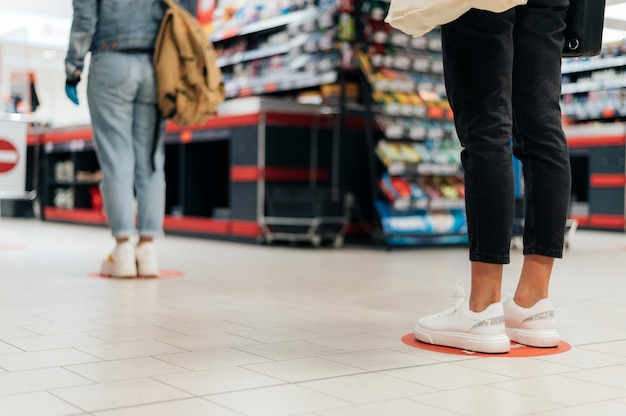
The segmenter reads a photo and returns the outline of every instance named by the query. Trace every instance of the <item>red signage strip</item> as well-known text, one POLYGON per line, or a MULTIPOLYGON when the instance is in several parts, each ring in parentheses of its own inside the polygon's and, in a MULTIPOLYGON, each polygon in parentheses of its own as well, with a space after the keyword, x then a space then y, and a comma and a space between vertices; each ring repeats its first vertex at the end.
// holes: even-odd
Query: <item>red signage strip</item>
POLYGON ((45 133, 41 137, 41 142, 44 143, 50 142, 55 143, 63 143, 68 142, 74 140, 92 140, 92 132, 91 128, 82 128, 77 130, 57 131, 53 131, 45 133))
POLYGON ((164 219, 164 227, 166 230, 218 234, 229 234, 230 230, 230 221, 210 218, 190 217, 180 217, 166 216, 164 219))
POLYGON ((261 230, 259 224, 255 221, 251 221, 233 220, 231 226, 232 224, 232 234, 236 236, 245 237, 253 237, 255 238, 261 235, 261 230))
POLYGON ((626 227, 626 218, 622 215, 595 214, 591 214, 589 218, 589 226, 592 227, 602 228, 623 229, 626 227))
POLYGON ((230 178, 232 182, 255 182, 261 177, 260 173, 260 169, 255 165, 242 165, 238 166, 232 166, 230 172, 230 178))
POLYGON ((571 213, 570 218, 577 221, 579 227, 588 227, 589 225, 589 216, 585 215, 576 215, 572 214, 571 213))
POLYGON ((266 181, 297 182, 305 182, 311 179, 321 182, 330 180, 330 171, 328 168, 314 169, 295 167, 267 167, 263 170, 253 165, 242 165, 231 167, 230 176, 232 182, 254 182, 263 177, 266 181))
POLYGON ((32 146, 38 144, 40 140, 41 136, 36 135, 34 134, 28 134, 27 137, 27 144, 28 146, 32 146))
POLYGON ((595 137, 597 136, 568 137, 567 140, 569 147, 578 148, 594 147, 613 146, 622 146, 626 144, 626 137, 623 135, 616 136, 607 136, 595 137))
POLYGON ((595 188, 622 188, 626 186, 626 175, 622 174, 600 174, 596 173, 590 175, 590 185, 595 188))
POLYGON ((107 224, 107 220, 106 216, 103 212, 89 209, 61 209, 53 207, 46 207, 44 210, 45 219, 50 220, 65 221, 74 222, 96 224, 107 224))
POLYGON ((304 182, 313 179, 321 182, 330 180, 330 170, 327 168, 314 169, 294 167, 265 167, 265 180, 270 181, 304 182))
POLYGON ((253 125, 257 125, 259 121, 259 113, 251 113, 253 114, 235 115, 220 115, 210 118, 204 125, 191 127, 182 127, 178 126, 172 122, 168 122, 166 129, 167 133, 174 132, 178 132, 191 129, 196 130, 200 130, 204 128, 223 128, 243 126, 253 125))

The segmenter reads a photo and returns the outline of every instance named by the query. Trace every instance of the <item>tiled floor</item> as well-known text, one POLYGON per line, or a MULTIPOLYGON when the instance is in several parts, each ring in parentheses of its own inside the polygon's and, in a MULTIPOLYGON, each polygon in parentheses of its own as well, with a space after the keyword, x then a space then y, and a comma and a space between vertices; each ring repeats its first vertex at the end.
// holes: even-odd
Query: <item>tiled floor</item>
MULTIPOLYGON (((626 233, 578 231, 564 260, 557 262, 551 291, 563 339, 574 347, 567 353, 530 358, 484 357, 438 353, 407 347, 399 339, 410 332, 417 317, 449 307, 457 279, 467 280, 468 263, 465 248, 426 248, 390 251, 358 247, 319 249, 262 246, 168 236, 158 243, 162 269, 183 271, 183 276, 156 280, 112 280, 91 276, 112 245, 106 229, 5 218, 0 219, 0 414, 4 416, 50 416, 73 415, 118 416, 251 416, 540 415, 626 415, 626 233)), ((522 255, 514 250, 512 264, 506 268, 505 290, 513 290, 522 255)))

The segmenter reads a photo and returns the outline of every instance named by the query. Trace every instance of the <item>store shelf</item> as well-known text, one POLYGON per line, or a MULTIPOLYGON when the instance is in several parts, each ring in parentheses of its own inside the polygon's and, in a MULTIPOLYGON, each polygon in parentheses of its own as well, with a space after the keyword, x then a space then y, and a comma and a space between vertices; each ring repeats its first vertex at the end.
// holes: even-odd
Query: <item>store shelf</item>
POLYGON ((231 56, 221 56, 216 61, 217 66, 223 67, 239 63, 273 56, 288 53, 292 48, 291 44, 284 44, 280 45, 276 45, 246 52, 237 53, 231 56))
POLYGON ((240 79, 225 83, 226 92, 226 96, 230 98, 238 96, 243 97, 266 94, 282 91, 287 91, 306 88, 335 83, 338 78, 338 71, 330 71, 321 74, 306 72, 287 74, 283 74, 254 78, 240 79))
POLYGON ((613 102, 609 103, 578 104, 562 105, 562 111, 564 115, 571 119, 578 121, 596 120, 622 118, 626 118, 626 104, 617 102, 613 102))
POLYGON ((585 93, 595 91, 615 89, 626 88, 626 76, 621 76, 619 77, 606 79, 578 81, 562 85, 562 94, 568 94, 585 93))
POLYGON ((626 66, 626 56, 615 56, 617 57, 594 58, 583 60, 565 60, 562 65, 562 74, 570 74, 580 72, 585 72, 624 66, 626 66))
POLYGON ((311 8, 290 13, 265 20, 247 24, 243 26, 231 28, 219 31, 210 36, 211 41, 215 43, 239 36, 243 36, 277 28, 288 25, 295 25, 303 23, 309 20, 317 18, 320 12, 317 8, 311 8))
POLYGON ((412 174, 435 176, 459 176, 464 173, 460 164, 455 164, 418 163, 414 164, 400 162, 394 162, 387 166, 387 170, 390 175, 414 175, 412 174))

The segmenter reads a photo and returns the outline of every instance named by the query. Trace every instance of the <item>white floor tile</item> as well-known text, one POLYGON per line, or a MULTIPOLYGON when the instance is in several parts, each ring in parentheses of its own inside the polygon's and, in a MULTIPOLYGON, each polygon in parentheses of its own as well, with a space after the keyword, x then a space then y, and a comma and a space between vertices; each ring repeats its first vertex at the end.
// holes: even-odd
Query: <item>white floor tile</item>
POLYGON ((280 327, 276 328, 271 328, 253 329, 234 331, 232 334, 266 343, 274 343, 309 339, 321 337, 325 335, 315 332, 309 331, 294 327, 280 327))
POLYGON ((560 408, 558 404, 548 401, 494 388, 487 386, 474 386, 447 391, 430 393, 412 397, 412 400, 463 415, 472 416, 489 416, 512 415, 537 414, 544 411, 560 408))
POLYGON ((345 335, 341 336, 310 339, 309 342, 318 344, 345 351, 360 351, 385 348, 399 347, 402 343, 399 339, 395 340, 383 337, 370 335, 345 335))
POLYGON ((550 401, 565 406, 579 405, 596 401, 601 401, 626 397, 626 390, 616 388, 591 382, 574 379, 565 375, 560 376, 558 375, 552 375, 492 384, 493 387, 528 396, 550 401))
POLYGON ((185 350, 160 342, 152 340, 141 340, 139 341, 134 341, 94 345, 92 346, 78 347, 78 349, 99 358, 103 360, 116 360, 132 358, 145 357, 167 354, 171 354, 185 351, 185 350))
POLYGON ((141 327, 123 328, 88 332, 89 335, 111 343, 133 341, 137 340, 154 339, 181 336, 180 332, 165 329, 154 326, 145 326, 141 327))
POLYGON ((36 393, 21 394, 4 397, 0 397, 0 407, 2 414, 20 416, 73 416, 84 415, 81 410, 54 396, 45 392, 40 392, 36 393))
POLYGON ((171 320, 171 322, 159 322, 158 324, 160 327, 181 333, 185 335, 194 336, 219 332, 231 332, 233 331, 249 329, 249 327, 231 322, 220 320, 216 320, 193 322, 184 322, 171 320))
POLYGON ((301 383, 299 385, 328 394, 353 403, 368 403, 399 398, 430 392, 435 390, 426 386, 384 375, 384 374, 371 373, 369 374, 360 374, 301 383))
POLYGON ((2 325, 0 328, 0 339, 7 340, 13 338, 24 337, 36 335, 34 332, 26 330, 25 329, 15 325, 2 325))
POLYGON ((483 358, 455 363, 457 365, 478 370, 490 372, 516 379, 519 379, 546 375, 563 373, 578 370, 577 367, 543 361, 532 358, 508 358, 500 359, 496 358, 483 358))
POLYGON ((188 392, 198 396, 222 393, 233 391, 265 387, 274 385, 285 384, 283 380, 267 376, 258 372, 239 367, 231 367, 200 371, 152 377, 164 383, 188 392))
POLYGON ((210 396, 206 399, 248 416, 281 416, 298 415, 309 412, 318 412, 323 410, 345 406, 349 403, 330 396, 295 385, 285 385, 249 390, 240 392, 228 393, 210 396))
POLYGON ((618 402, 600 402, 577 406, 564 408, 552 411, 543 412, 538 415, 542 416, 585 416, 596 415, 617 416, 626 414, 626 402, 622 404, 618 402))
POLYGON ((101 360, 92 355, 70 348, 63 349, 59 349, 43 351, 18 353, 0 355, 0 367, 8 371, 17 371, 65 366, 75 364, 97 362, 101 360))
POLYGON ((241 414, 227 409, 199 398, 186 399, 162 403, 139 406, 108 411, 98 412, 93 413, 93 416, 188 416, 240 416, 241 414))
POLYGON ((24 352, 24 349, 21 349, 11 345, 9 340, 5 342, 0 341, 0 355, 16 353, 24 352))
POLYGON ((626 355, 617 355, 610 353, 605 353, 584 348, 585 347, 576 347, 565 353, 560 354, 537 357, 538 360, 543 361, 552 362, 579 368, 587 369, 626 364, 626 355))
POLYGON ((182 353, 176 354, 162 355, 158 357, 159 359, 194 371, 211 369, 216 368, 240 366, 254 363, 267 362, 268 359, 255 355, 233 349, 218 349, 216 350, 182 353))
POLYGON ((412 415, 437 416, 457 416, 458 414, 421 403, 405 399, 396 399, 371 404, 357 405, 339 409, 317 412, 321 416, 381 416, 385 415, 389 416, 412 415))
POLYGON ((94 320, 75 320, 77 321, 57 322, 47 323, 29 324, 21 325, 26 329, 41 335, 68 334, 66 333, 83 332, 111 328, 107 325, 105 325, 94 320))
POLYGON ((562 375, 566 377, 570 377, 579 380, 587 381, 603 385, 611 386, 623 389, 626 394, 626 365, 617 365, 615 366, 605 367, 567 373, 562 375))
POLYGON ((32 330, 27 327, 33 325, 35 328, 41 325, 48 325, 49 321, 30 314, 24 314, 14 315, 6 315, 4 316, 0 315, 0 326, 6 327, 17 326, 21 326, 25 330, 29 330, 30 333, 38 333, 38 331, 32 330))
POLYGON ((64 368, 51 368, 16 372, 0 374, 0 394, 1 396, 54 389, 73 386, 92 384, 90 380, 75 374, 65 369, 64 368))
POLYGON ((430 365, 394 370, 385 371, 384 374, 406 380, 443 390, 447 390, 493 383, 509 380, 512 378, 486 371, 469 368, 456 364, 444 363, 446 364, 430 365))
POLYGON ((295 382, 341 376, 351 374, 362 373, 364 370, 358 368, 315 357, 308 357, 299 359, 270 362, 245 366, 246 368, 283 380, 290 382, 295 382))
POLYGON ((238 346, 237 349, 268 358, 274 360, 286 360, 331 354, 340 352, 340 350, 304 341, 293 341, 289 342, 251 345, 249 346, 238 346))
POLYGON ((81 333, 70 333, 68 334, 49 335, 37 336, 33 336, 17 338, 6 341, 12 345, 24 351, 36 351, 75 347, 86 346, 104 343, 101 339, 81 333))
POLYGON ((408 367, 418 366, 435 363, 429 359, 388 349, 381 349, 379 350, 363 351, 326 355, 321 358, 360 368, 366 370, 373 371, 377 371, 408 367))
POLYGON ((175 374, 184 373, 189 371, 181 367, 173 365, 151 357, 137 358, 102 362, 67 366, 65 368, 90 380, 100 383, 106 382, 127 380, 136 378, 151 377, 169 374, 175 374))
POLYGON ((51 393, 80 408, 90 412, 158 402, 163 402, 190 397, 190 394, 151 379, 135 379, 135 380, 96 384, 85 386, 51 390, 51 393))
POLYGON ((385 327, 369 324, 371 323, 355 322, 339 322, 335 319, 334 321, 315 321, 299 325, 300 328, 310 331, 328 336, 340 336, 350 334, 364 334, 369 333, 369 334, 385 330, 385 327))
POLYGON ((623 357, 626 357, 626 339, 624 340, 590 345, 586 345, 581 348, 588 350, 611 354, 623 357))
POLYGON ((236 347, 259 344, 259 342, 251 339, 223 332, 216 332, 214 333, 189 336, 167 337, 159 338, 158 341, 189 351, 199 351, 231 347, 236 347))

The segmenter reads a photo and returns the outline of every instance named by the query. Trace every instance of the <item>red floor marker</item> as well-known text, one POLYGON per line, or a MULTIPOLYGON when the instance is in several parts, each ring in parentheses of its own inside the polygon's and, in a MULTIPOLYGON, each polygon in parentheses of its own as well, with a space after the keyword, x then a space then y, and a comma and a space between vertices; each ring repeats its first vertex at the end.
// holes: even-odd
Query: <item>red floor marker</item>
MULTIPOLYGON (((184 273, 182 271, 164 270, 160 270, 159 276, 155 277, 160 279, 165 278, 169 278, 182 277, 184 273)), ((121 280, 145 280, 156 279, 153 277, 136 277, 134 278, 130 278, 118 279, 121 280)), ((92 277, 97 277, 107 279, 112 279, 112 277, 110 276, 101 275, 100 273, 90 273, 89 276, 92 277)))
POLYGON ((402 342, 408 346, 420 349, 442 353, 468 356, 495 357, 527 357, 544 356, 558 354, 566 352, 571 349, 571 345, 561 340, 557 347, 551 348, 540 348, 530 347, 512 342, 510 352, 502 354, 491 354, 469 351, 460 349, 435 345, 424 343, 416 340, 414 334, 410 333, 402 337, 402 342))

